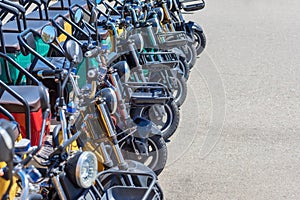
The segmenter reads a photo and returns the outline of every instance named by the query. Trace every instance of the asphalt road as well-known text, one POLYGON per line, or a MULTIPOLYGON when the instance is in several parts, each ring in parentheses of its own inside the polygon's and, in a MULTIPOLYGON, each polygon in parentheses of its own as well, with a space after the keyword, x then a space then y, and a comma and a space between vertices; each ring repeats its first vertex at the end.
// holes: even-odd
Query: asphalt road
POLYGON ((264 0, 207 0, 207 5, 205 9, 194 14, 187 14, 186 18, 191 19, 201 24, 205 31, 207 38, 207 47, 204 53, 199 57, 188 81, 188 97, 181 109, 181 121, 180 126, 168 145, 169 154, 168 165, 159 177, 166 199, 291 199, 300 199, 299 189, 300 185, 300 112, 299 105, 300 57, 300 1, 264 0))

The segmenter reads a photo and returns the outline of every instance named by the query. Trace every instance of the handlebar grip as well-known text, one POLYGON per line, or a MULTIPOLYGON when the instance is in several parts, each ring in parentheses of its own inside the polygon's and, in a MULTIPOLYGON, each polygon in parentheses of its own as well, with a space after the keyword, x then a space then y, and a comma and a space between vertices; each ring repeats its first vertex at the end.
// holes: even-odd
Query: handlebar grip
POLYGON ((43 78, 49 78, 54 76, 62 72, 62 69, 56 69, 54 70, 41 70, 37 72, 37 76, 43 78))
POLYGON ((88 51, 85 53, 85 57, 91 58, 92 57, 96 57, 100 52, 99 51, 99 47, 98 49, 97 47, 93 49, 88 51))

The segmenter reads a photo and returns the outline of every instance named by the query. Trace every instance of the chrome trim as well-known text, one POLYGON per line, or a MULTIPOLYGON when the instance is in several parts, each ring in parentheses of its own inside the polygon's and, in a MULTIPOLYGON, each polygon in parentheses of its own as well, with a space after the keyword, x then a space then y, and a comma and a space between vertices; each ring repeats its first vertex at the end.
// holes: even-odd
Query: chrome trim
MULTIPOLYGON (((76 181, 78 185, 79 186, 83 188, 88 188, 93 185, 93 183, 95 180, 97 175, 98 167, 97 159, 94 153, 93 153, 89 151, 85 151, 83 152, 82 152, 77 161, 76 166, 75 173, 76 181), (84 162, 87 162, 86 159, 89 158, 93 159, 94 164, 93 175, 92 179, 87 180, 90 181, 87 183, 82 181, 81 170, 82 167, 84 162), (86 185, 87 184, 89 185, 86 185)), ((91 166, 88 167, 91 168, 91 166)), ((89 164, 91 164, 90 162, 89 164)))
POLYGON ((21 195, 20 199, 23 200, 27 200, 29 195, 29 182, 26 176, 26 173, 22 170, 21 169, 17 171, 17 174, 21 180, 21 185, 22 189, 21 191, 21 195))
POLYGON ((59 178, 58 176, 55 176, 51 177, 52 182, 57 192, 60 199, 61 200, 67 200, 67 198, 60 183, 59 182, 59 178))

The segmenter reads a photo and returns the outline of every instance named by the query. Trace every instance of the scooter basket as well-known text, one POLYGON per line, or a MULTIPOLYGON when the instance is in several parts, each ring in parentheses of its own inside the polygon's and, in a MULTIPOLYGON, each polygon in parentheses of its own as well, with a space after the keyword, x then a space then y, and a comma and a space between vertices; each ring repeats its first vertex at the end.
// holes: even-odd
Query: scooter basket
POLYGON ((130 87, 130 88, 133 92, 130 96, 130 104, 135 107, 140 107, 149 106, 157 104, 163 105, 170 101, 172 97, 170 92, 168 90, 164 84, 147 82, 148 83, 128 83, 127 82, 126 87, 130 87))
POLYGON ((111 169, 100 172, 96 180, 95 188, 100 195, 102 200, 108 200, 112 199, 117 200, 138 200, 136 199, 142 200, 161 199, 162 194, 159 191, 160 189, 156 182, 155 174, 144 171, 137 171, 133 172, 113 169, 111 169))
POLYGON ((201 0, 186 0, 182 2, 182 7, 184 11, 195 11, 203 9, 205 6, 205 2, 201 0))
POLYGON ((167 49, 174 48, 179 46, 183 46, 187 44, 187 36, 185 32, 181 31, 175 31, 177 32, 159 33, 157 35, 158 43, 160 48, 163 49, 167 49))
POLYGON ((140 54, 141 65, 143 65, 143 69, 148 69, 152 71, 158 70, 159 71, 164 70, 168 70, 174 67, 178 63, 178 59, 176 54, 175 53, 165 52, 144 52, 140 54))
MULTIPOLYGON (((137 188, 133 188, 129 186, 115 186, 111 188, 110 187, 107 191, 107 193, 103 198, 102 196, 101 200, 112 200, 110 199, 119 200, 123 200, 138 199, 142 199, 148 188, 142 188, 144 187, 137 188)), ((155 196, 155 192, 151 190, 149 195, 147 199, 153 199, 155 196)))

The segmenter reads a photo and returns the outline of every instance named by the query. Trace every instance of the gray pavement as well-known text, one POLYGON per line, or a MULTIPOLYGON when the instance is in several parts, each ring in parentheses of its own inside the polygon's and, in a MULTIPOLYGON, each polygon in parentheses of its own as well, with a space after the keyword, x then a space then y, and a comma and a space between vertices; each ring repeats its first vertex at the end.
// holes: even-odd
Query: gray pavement
POLYGON ((300 97, 300 59, 298 54, 300 50, 300 1, 294 0, 285 1, 279 0, 259 0, 255 1, 247 0, 207 0, 207 5, 205 9, 192 15, 186 15, 186 19, 193 19, 203 26, 208 40, 206 51, 200 56, 188 82, 189 89, 187 99, 181 110, 181 122, 178 130, 168 144, 169 156, 168 165, 159 178, 167 199, 300 199, 300 111, 299 107, 300 97))

